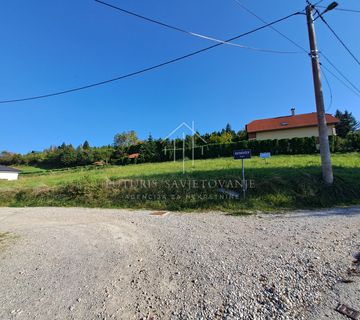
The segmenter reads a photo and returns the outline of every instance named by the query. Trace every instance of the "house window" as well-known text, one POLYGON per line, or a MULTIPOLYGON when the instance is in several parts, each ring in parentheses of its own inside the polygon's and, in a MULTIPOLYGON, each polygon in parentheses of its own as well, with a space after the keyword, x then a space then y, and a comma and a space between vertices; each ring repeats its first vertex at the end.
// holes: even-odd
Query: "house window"
POLYGON ((286 122, 281 122, 280 125, 283 126, 287 126, 289 124, 286 122))

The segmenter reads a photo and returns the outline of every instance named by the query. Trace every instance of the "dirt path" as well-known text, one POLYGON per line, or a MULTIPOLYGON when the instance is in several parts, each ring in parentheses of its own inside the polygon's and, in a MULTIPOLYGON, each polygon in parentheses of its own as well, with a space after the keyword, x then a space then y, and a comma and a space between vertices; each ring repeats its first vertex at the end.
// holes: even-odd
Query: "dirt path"
POLYGON ((360 277, 346 274, 349 267, 359 271, 360 266, 352 264, 354 254, 360 251, 360 208, 319 212, 305 212, 283 215, 262 215, 246 217, 227 216, 218 213, 192 214, 169 213, 163 216, 150 215, 151 212, 118 210, 45 208, 0 208, 0 232, 11 232, 17 236, 0 248, 0 319, 285 319, 347 319, 333 310, 339 302, 345 303, 360 311, 360 277), (354 281, 347 284, 343 280, 354 281))

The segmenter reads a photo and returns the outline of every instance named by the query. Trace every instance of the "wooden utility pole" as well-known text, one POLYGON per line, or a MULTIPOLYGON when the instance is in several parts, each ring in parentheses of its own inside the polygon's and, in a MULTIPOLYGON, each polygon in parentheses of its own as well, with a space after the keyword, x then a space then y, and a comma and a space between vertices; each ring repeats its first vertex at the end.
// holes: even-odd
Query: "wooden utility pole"
POLYGON ((321 80, 320 71, 320 67, 317 47, 316 40, 312 10, 313 8, 311 4, 306 7, 306 11, 310 48, 310 53, 312 66, 314 86, 316 103, 317 114, 319 134, 320 153, 321 157, 322 176, 325 183, 329 185, 333 184, 333 174, 331 160, 329 141, 328 134, 328 130, 326 118, 324 107, 324 101, 323 97, 321 80))

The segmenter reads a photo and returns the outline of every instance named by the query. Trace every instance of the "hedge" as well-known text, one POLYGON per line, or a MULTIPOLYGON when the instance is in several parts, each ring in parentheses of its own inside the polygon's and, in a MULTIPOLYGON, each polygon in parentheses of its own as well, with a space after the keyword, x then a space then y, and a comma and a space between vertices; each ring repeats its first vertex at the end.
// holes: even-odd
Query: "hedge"
MULTIPOLYGON (((212 145, 196 146, 194 150, 195 159, 207 159, 221 157, 228 157, 233 155, 233 150, 240 149, 251 149, 253 155, 256 156, 263 152, 269 152, 273 155, 296 154, 314 154, 319 152, 319 147, 316 137, 305 137, 303 138, 298 138, 286 139, 241 141, 227 144, 216 144, 212 145)), ((348 136, 347 139, 343 139, 336 136, 330 136, 329 141, 330 147, 332 152, 353 152, 360 151, 360 134, 356 133, 348 136)), ((163 150, 160 162, 161 161, 170 161, 174 159, 174 150, 168 149, 165 155, 163 150)), ((176 149, 176 159, 182 159, 183 155, 183 149, 176 149)), ((185 155, 188 159, 192 158, 192 148, 186 148, 185 155)), ((144 162, 147 162, 146 156, 144 160, 144 162)))

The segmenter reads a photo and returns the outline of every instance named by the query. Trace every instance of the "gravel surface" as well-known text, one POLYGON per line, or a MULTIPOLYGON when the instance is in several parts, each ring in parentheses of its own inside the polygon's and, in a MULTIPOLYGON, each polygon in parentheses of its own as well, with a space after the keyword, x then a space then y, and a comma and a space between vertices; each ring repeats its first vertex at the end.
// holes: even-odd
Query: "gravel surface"
POLYGON ((150 211, 136 211, 66 208, 0 208, 0 232, 10 232, 14 235, 0 249, 0 319, 332 319, 348 319, 334 310, 340 301, 360 311, 360 276, 355 274, 360 271, 360 263, 354 263, 356 254, 360 252, 360 208, 340 209, 325 211, 304 211, 278 215, 232 216, 219 213, 168 213, 164 215, 152 215, 150 211))

